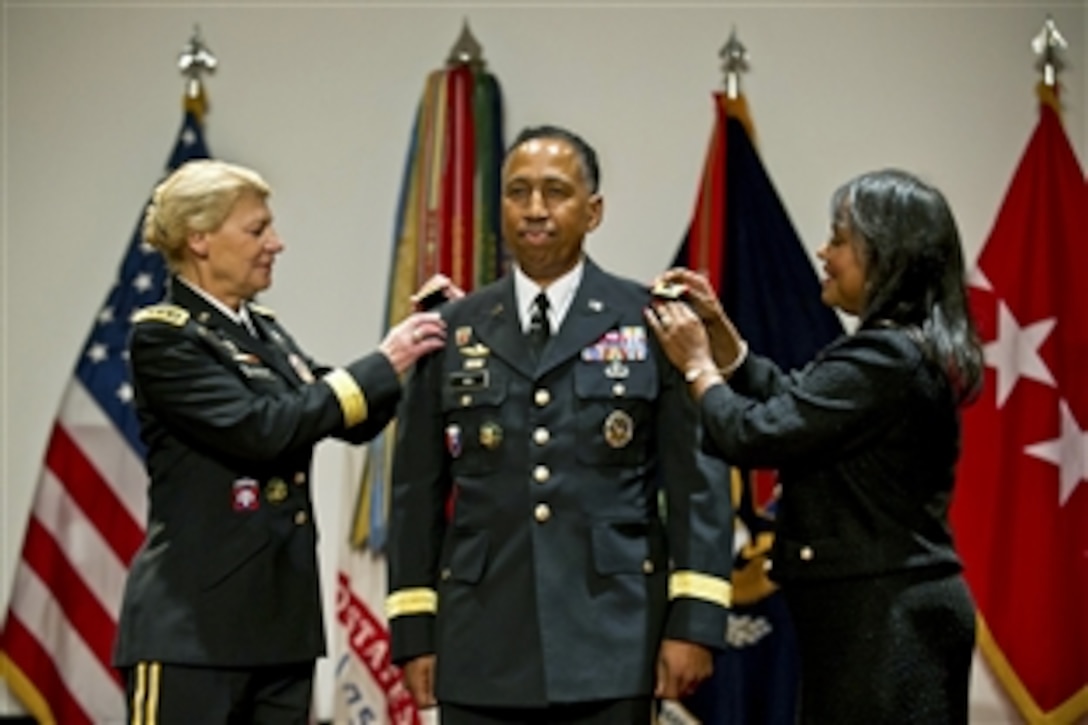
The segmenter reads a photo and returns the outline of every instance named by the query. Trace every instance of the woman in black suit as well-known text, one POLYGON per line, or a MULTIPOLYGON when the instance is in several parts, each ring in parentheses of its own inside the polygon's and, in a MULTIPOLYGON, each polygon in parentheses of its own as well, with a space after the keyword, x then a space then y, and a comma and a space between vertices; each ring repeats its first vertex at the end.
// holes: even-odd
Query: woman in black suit
POLYGON ((822 301, 860 319, 857 331, 832 343, 801 371, 786 373, 748 349, 704 277, 686 269, 669 270, 659 282, 686 286, 684 301, 660 301, 646 315, 673 364, 685 373, 691 394, 699 402, 707 434, 723 458, 737 466, 778 469, 782 487, 771 575, 782 584, 798 634, 802 671, 801 723, 844 725, 855 723, 966 723, 975 625, 974 608, 947 523, 960 441, 959 408, 975 397, 982 381, 983 354, 967 307, 961 239, 942 193, 903 171, 885 170, 858 176, 833 195, 831 238, 818 252, 824 272, 822 301))

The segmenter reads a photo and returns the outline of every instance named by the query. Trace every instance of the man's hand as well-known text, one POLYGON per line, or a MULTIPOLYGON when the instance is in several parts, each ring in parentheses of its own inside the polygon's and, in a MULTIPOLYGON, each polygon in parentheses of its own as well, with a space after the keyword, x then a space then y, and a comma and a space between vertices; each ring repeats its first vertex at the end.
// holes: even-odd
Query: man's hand
POLYGON ((657 662, 657 680, 654 694, 656 698, 676 700, 693 693, 697 686, 711 675, 713 670, 713 662, 710 650, 702 645, 680 640, 664 639, 661 644, 657 662))
POLYGON ((417 708, 422 709, 433 707, 437 705, 434 693, 434 676, 436 661, 436 655, 424 655, 408 661, 403 668, 405 684, 413 698, 417 708))

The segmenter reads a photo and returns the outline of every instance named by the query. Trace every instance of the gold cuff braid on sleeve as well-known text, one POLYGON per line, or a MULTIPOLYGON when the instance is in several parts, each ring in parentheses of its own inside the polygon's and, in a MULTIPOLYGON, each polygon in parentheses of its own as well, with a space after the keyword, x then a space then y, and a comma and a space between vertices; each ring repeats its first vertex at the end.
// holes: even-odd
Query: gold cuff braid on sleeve
POLYGON ((350 428, 366 420, 368 413, 367 401, 363 392, 353 377, 345 369, 337 369, 330 372, 323 377, 324 382, 329 385, 336 397, 342 410, 345 426, 350 428))
POLYGON ((386 610, 387 618, 391 620, 399 616, 403 616, 423 614, 437 614, 438 596, 436 590, 421 587, 401 590, 388 595, 386 602, 386 610))
POLYGON ((732 586, 730 582, 714 576, 692 571, 677 571, 671 574, 669 581, 669 600, 684 597, 699 599, 724 607, 729 607, 732 602, 732 586))

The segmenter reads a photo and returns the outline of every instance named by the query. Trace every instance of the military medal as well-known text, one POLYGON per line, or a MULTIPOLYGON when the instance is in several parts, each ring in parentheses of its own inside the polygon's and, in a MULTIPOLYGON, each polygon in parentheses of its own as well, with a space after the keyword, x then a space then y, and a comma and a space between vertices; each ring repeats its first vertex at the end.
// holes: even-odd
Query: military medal
POLYGON ((623 363, 621 359, 612 359, 606 367, 604 372, 605 376, 611 379, 623 379, 628 377, 630 372, 628 366, 623 363))
POLYGON ((277 477, 270 480, 265 489, 265 496, 270 503, 277 504, 281 503, 288 497, 288 488, 286 482, 282 479, 277 477))
POLYGON ((460 457, 462 450, 462 446, 461 427, 455 424, 449 424, 445 430, 445 440, 448 453, 452 458, 456 458, 460 457))
POLYGON ((482 425, 479 432, 479 442, 485 449, 494 450, 501 444, 503 436, 503 431, 500 425, 494 422, 487 422, 482 425))
POLYGON ((634 432, 634 422, 631 416, 626 411, 618 409, 612 411, 605 419, 602 429, 605 440, 610 447, 617 449, 625 447, 631 442, 634 432))

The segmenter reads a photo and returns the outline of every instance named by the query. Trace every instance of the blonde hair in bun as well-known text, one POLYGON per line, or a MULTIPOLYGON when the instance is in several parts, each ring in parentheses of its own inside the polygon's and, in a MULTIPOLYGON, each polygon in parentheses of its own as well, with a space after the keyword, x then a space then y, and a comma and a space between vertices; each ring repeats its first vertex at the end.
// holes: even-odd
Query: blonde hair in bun
POLYGON ((263 200, 271 194, 271 188, 258 173, 248 168, 217 160, 195 160, 182 165, 157 186, 146 209, 142 226, 144 241, 162 253, 169 267, 175 271, 185 254, 187 239, 191 233, 216 231, 230 214, 237 200, 245 194, 253 194, 263 200))

